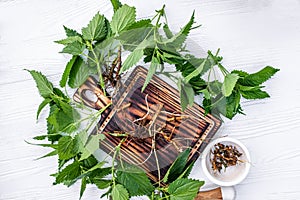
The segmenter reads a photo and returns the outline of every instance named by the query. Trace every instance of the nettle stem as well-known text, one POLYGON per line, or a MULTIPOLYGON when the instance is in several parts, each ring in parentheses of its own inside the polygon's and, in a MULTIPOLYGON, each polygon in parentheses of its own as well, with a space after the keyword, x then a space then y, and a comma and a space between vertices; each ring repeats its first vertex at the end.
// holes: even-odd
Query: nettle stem
MULTIPOLYGON (((95 62, 95 65, 96 63, 99 79, 99 84, 101 88, 102 89, 105 96, 106 96, 106 92, 104 79, 103 78, 102 71, 99 60, 96 53, 95 52, 93 46, 90 42, 87 41, 87 45, 92 53, 93 53, 94 59, 92 59, 88 57, 90 59, 95 62)), ((102 58, 102 55, 101 56, 102 58)))
POLYGON ((124 137, 115 148, 112 160, 112 164, 111 168, 112 180, 113 186, 114 188, 116 184, 115 167, 115 162, 117 155, 119 152, 121 148, 121 146, 126 139, 124 137))

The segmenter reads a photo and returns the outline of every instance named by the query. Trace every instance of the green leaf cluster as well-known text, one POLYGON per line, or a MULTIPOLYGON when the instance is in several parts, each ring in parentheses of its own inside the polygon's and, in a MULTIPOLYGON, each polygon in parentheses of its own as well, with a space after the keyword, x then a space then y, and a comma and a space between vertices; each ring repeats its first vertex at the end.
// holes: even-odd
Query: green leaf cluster
MULTIPOLYGON (((55 180, 54 184, 58 184, 62 183, 68 186, 70 186, 80 179, 82 180, 82 184, 80 193, 80 197, 82 196, 87 184, 95 184, 101 189, 109 187, 111 180, 105 178, 111 171, 110 167, 103 168, 104 162, 98 162, 95 158, 93 154, 99 147, 99 142, 105 138, 103 134, 88 136, 87 129, 78 132, 82 119, 81 119, 78 111, 73 106, 70 99, 59 89, 54 87, 52 83, 41 73, 33 70, 26 70, 31 74, 35 81, 40 94, 44 99, 40 105, 37 112, 37 118, 43 108, 48 105, 50 106, 49 116, 47 118, 48 133, 45 135, 38 136, 33 139, 38 140, 43 140, 48 139, 51 143, 37 144, 33 144, 54 149, 49 153, 41 157, 42 158, 58 155, 59 165, 58 172, 54 174, 55 180)), ((99 111, 96 115, 102 114, 99 111)))
MULTIPOLYGON (((224 68, 220 62, 223 58, 213 55, 209 52, 210 56, 215 60, 215 64, 225 77, 223 83, 216 79, 211 81, 207 81, 207 87, 204 89, 202 91, 204 95, 203 105, 207 112, 211 112, 218 116, 221 114, 227 118, 232 119, 237 113, 243 114, 240 102, 242 97, 246 99, 259 99, 268 98, 269 94, 261 89, 264 87, 262 84, 273 76, 273 75, 280 70, 272 67, 268 66, 259 71, 255 73, 250 74, 246 72, 239 70, 234 70, 230 73, 224 68)), ((211 72, 215 69, 211 68, 211 72)))

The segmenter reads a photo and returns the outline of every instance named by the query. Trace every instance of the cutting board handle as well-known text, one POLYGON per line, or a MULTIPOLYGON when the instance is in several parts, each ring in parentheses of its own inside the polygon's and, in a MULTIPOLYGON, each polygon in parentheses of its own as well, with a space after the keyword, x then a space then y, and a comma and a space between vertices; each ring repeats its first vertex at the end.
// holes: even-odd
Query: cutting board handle
POLYGON ((198 194, 194 200, 221 200, 223 199, 222 194, 221 188, 219 187, 217 188, 212 190, 200 192, 198 194))
POLYGON ((82 103, 87 106, 94 109, 99 110, 102 108, 106 107, 110 102, 111 104, 111 99, 104 95, 103 91, 99 88, 97 80, 94 77, 90 76, 83 85, 78 88, 73 97, 74 101, 78 103, 82 103))

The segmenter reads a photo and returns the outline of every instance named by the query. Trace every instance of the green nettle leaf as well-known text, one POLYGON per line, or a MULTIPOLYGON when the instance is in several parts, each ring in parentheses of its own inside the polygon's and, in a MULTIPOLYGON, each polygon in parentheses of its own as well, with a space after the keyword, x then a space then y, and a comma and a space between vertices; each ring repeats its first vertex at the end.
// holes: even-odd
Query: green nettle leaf
POLYGON ((178 179, 171 183, 168 188, 168 192, 170 195, 170 200, 193 200, 196 196, 198 192, 200 187, 205 183, 202 181, 195 180, 182 178, 183 179, 178 179))
POLYGON ((166 24, 164 24, 163 29, 167 38, 169 39, 173 37, 173 34, 171 30, 170 30, 168 25, 166 24))
POLYGON ((193 168, 195 162, 192 162, 182 173, 178 178, 188 178, 188 177, 190 174, 193 168))
POLYGON ((74 161, 74 162, 63 169, 62 171, 55 175, 56 177, 56 184, 63 183, 66 185, 70 185, 74 183, 77 179, 78 175, 79 177, 81 173, 80 163, 76 161, 74 161))
POLYGON ((70 36, 72 37, 68 37, 68 38, 56 41, 54 42, 56 43, 64 45, 67 45, 72 43, 76 41, 77 41, 81 43, 82 43, 82 38, 79 36, 70 36))
POLYGON ((121 71, 121 73, 127 70, 137 63, 143 56, 143 49, 138 48, 136 49, 128 56, 124 62, 120 71, 121 71))
POLYGON ((134 7, 131 7, 127 5, 124 5, 118 9, 114 14, 112 18, 111 25, 112 32, 117 34, 117 35, 135 22, 136 16, 136 11, 134 7))
POLYGON ((69 62, 68 62, 64 71, 62 77, 60 81, 60 86, 63 87, 65 86, 69 76, 71 70, 77 58, 77 56, 73 56, 69 62))
POLYGON ((40 72, 33 70, 27 70, 32 76, 36 83, 37 89, 38 87, 39 92, 42 97, 46 98, 50 97, 51 94, 53 94, 53 86, 51 82, 49 82, 47 78, 40 72))
POLYGON ((82 29, 83 38, 86 40, 91 40, 91 41, 95 40, 99 41, 104 39, 106 37, 107 33, 106 25, 104 16, 97 13, 89 23, 87 27, 82 29))
POLYGON ((238 90, 241 91, 252 91, 260 89, 264 87, 265 86, 245 86, 238 84, 238 90))
POLYGON ((65 26, 63 26, 67 37, 80 36, 81 36, 78 32, 65 26))
POLYGON ((180 93, 181 107, 183 112, 187 107, 188 106, 192 106, 194 103, 194 96, 195 94, 193 88, 190 84, 183 84, 181 81, 180 93))
POLYGON ((191 29, 193 24, 194 24, 194 11, 188 23, 176 34, 171 38, 166 40, 165 43, 168 45, 173 46, 177 48, 180 48, 185 41, 191 29))
POLYGON ((255 89, 257 90, 241 91, 240 90, 241 95, 246 99, 262 99, 270 97, 268 93, 259 89, 255 89))
POLYGON ((121 2, 118 0, 110 0, 113 7, 115 13, 122 5, 121 2))
POLYGON ((87 179, 85 176, 83 179, 82 177, 81 185, 80 194, 80 198, 78 199, 81 199, 85 190, 86 190, 87 180, 85 179, 87 179))
POLYGON ((61 90, 57 88, 53 88, 53 90, 54 94, 58 96, 63 98, 64 100, 69 101, 70 100, 69 97, 66 96, 61 90))
POLYGON ((81 43, 77 41, 74 42, 66 45, 66 47, 59 53, 67 53, 73 55, 78 55, 82 54, 85 48, 85 44, 81 43))
POLYGON ((186 82, 189 82, 192 78, 198 76, 203 70, 206 62, 206 58, 195 70, 185 77, 186 82))
POLYGON ((89 176, 91 174, 96 171, 99 172, 96 170, 101 170, 99 171, 103 170, 100 168, 106 163, 103 161, 96 164, 96 165, 91 168, 80 175, 77 179, 81 179, 81 178, 89 176))
POLYGON ((87 141, 88 141, 88 133, 84 130, 80 131, 79 134, 78 132, 76 136, 78 137, 78 141, 79 141, 81 147, 80 147, 81 149, 85 147, 83 146, 85 146, 87 141))
POLYGON ((48 125, 48 133, 52 134, 53 133, 63 132, 70 133, 77 129, 80 124, 75 122, 79 119, 80 116, 78 112, 70 106, 67 108, 68 107, 64 107, 64 109, 68 109, 69 107, 69 110, 63 111, 63 109, 56 106, 56 108, 51 111, 51 106, 50 109, 50 113, 48 119, 47 117, 48 125))
POLYGON ((109 187, 112 181, 111 180, 101 179, 93 179, 93 183, 100 189, 104 189, 109 187))
POLYGON ((231 95, 227 97, 226 98, 226 105, 222 105, 222 101, 220 102, 220 106, 224 106, 225 110, 226 110, 226 114, 225 116, 230 119, 232 119, 240 110, 240 96, 241 96, 239 92, 235 91, 233 91, 231 95))
POLYGON ((249 75, 250 74, 246 72, 241 70, 234 70, 230 73, 233 73, 238 75, 240 75, 238 76, 243 78, 249 75))
POLYGON ((69 77, 68 85, 72 88, 77 88, 81 86, 86 80, 89 76, 90 75, 90 71, 86 63, 84 63, 81 57, 77 57, 76 61, 74 63, 70 72, 69 77))
POLYGON ((97 135, 93 135, 89 136, 89 138, 82 152, 82 154, 80 158, 80 160, 83 160, 87 158, 91 155, 97 150, 99 149, 100 140, 101 141, 105 139, 105 135, 103 134, 99 134, 97 135))
POLYGON ((263 83, 273 76, 275 73, 279 71, 279 69, 276 69, 272 67, 268 66, 255 73, 251 74, 247 76, 241 81, 243 85, 251 86, 255 86, 259 85, 263 83))
POLYGON ((179 156, 177 158, 168 170, 166 174, 163 179, 163 180, 165 183, 169 183, 175 180, 184 172, 185 166, 186 166, 190 151, 190 149, 186 149, 186 150, 179 154, 179 156))
POLYGON ((143 28, 147 28, 152 27, 151 22, 151 20, 149 19, 143 19, 138 21, 137 21, 130 25, 127 29, 130 30, 143 28))
POLYGON ((54 156, 58 154, 58 150, 56 149, 51 152, 43 156, 36 159, 37 160, 48 157, 54 156))
POLYGON ((155 57, 153 57, 148 71, 144 84, 142 88, 142 92, 144 91, 147 86, 150 82, 157 69, 160 65, 158 59, 155 57))
POLYGON ((36 119, 38 119, 40 113, 46 105, 47 105, 53 100, 51 99, 47 98, 43 100, 43 101, 39 106, 37 111, 37 115, 36 119))
POLYGON ((70 136, 63 136, 65 137, 61 137, 58 142, 58 149, 59 159, 63 160, 67 160, 75 156, 79 151, 79 144, 78 137, 73 138, 70 136))
POLYGON ((222 87, 222 83, 217 80, 213 80, 215 81, 210 82, 207 84, 209 91, 212 96, 216 96, 221 93, 222 87))
POLYGON ((112 196, 112 200, 127 200, 129 199, 129 195, 127 191, 123 185, 119 184, 115 185, 112 189, 111 196, 112 196))
POLYGON ((150 195, 154 190, 154 187, 151 183, 147 176, 144 172, 140 170, 136 170, 135 172, 119 171, 117 173, 117 182, 121 183, 128 191, 130 196, 150 195))
POLYGON ((239 78, 240 77, 236 74, 227 74, 225 77, 223 84, 221 89, 224 96, 226 97, 230 96, 235 86, 237 81, 239 78))
POLYGON ((38 144, 27 142, 26 140, 24 141, 28 144, 44 147, 49 147, 55 149, 59 148, 58 147, 58 145, 56 144, 38 144))

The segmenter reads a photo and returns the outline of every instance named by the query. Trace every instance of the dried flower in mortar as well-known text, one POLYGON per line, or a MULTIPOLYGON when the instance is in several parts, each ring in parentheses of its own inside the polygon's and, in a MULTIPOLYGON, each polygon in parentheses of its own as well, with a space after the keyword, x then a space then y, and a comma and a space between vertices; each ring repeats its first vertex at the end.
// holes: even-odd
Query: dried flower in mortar
POLYGON ((242 156, 242 153, 237 150, 236 146, 229 145, 225 145, 221 143, 218 143, 214 145, 214 150, 211 150, 211 155, 212 153, 213 157, 211 160, 212 165, 212 169, 215 171, 221 172, 223 165, 225 169, 230 166, 234 166, 238 164, 238 162, 244 162, 238 159, 240 158, 238 157, 242 156))

